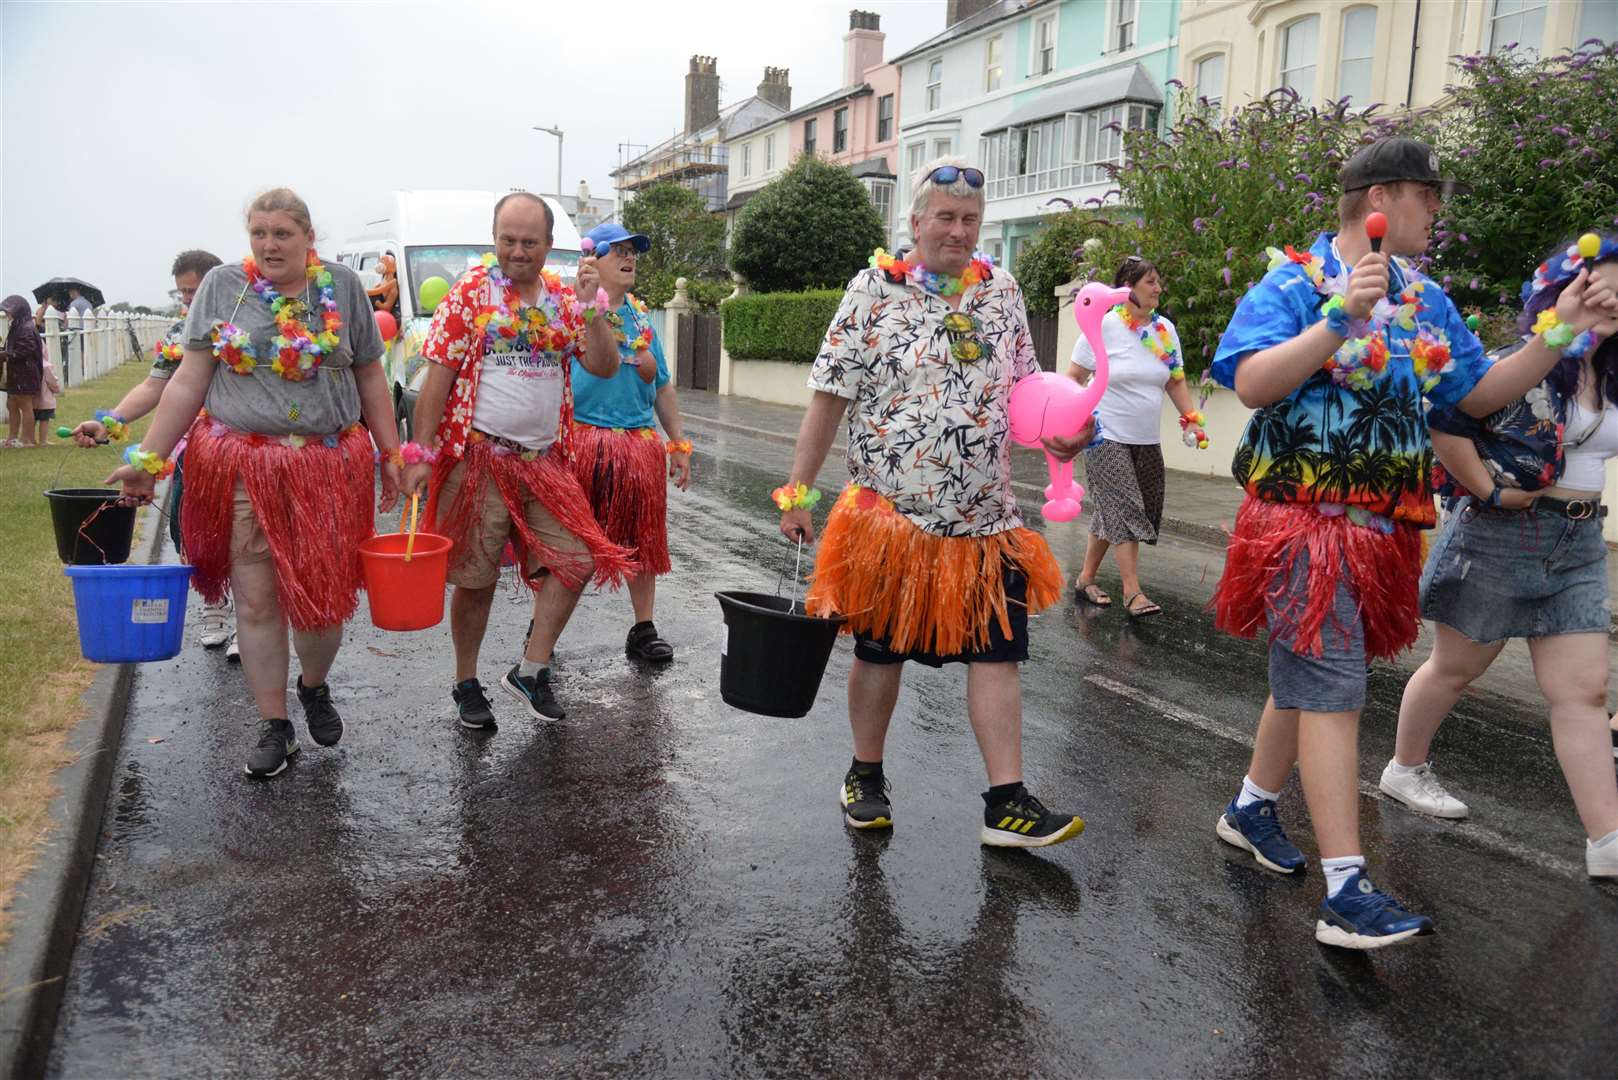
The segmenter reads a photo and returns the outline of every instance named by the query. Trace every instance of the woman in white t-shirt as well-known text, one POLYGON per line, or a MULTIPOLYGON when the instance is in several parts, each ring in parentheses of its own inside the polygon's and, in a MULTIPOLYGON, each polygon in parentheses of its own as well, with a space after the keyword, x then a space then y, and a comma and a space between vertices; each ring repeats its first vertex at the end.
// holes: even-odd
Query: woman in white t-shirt
MULTIPOLYGON (((1155 311, 1164 286, 1153 263, 1132 255, 1118 268, 1113 285, 1131 288, 1131 298, 1103 317, 1102 334, 1109 361, 1108 386, 1097 407, 1101 440, 1084 452, 1087 503, 1093 509, 1083 569, 1075 584, 1078 601, 1107 608, 1113 601, 1094 581, 1105 553, 1112 546, 1122 580, 1125 612, 1133 618, 1157 614, 1162 609, 1145 595, 1138 578, 1139 544, 1157 542, 1164 497, 1164 466, 1160 443, 1160 417, 1165 391, 1180 412, 1182 429, 1204 449, 1208 443, 1184 377, 1180 343, 1172 322, 1155 311)), ((1088 340, 1081 336, 1072 354, 1068 375, 1085 385, 1095 371, 1095 360, 1088 340)))

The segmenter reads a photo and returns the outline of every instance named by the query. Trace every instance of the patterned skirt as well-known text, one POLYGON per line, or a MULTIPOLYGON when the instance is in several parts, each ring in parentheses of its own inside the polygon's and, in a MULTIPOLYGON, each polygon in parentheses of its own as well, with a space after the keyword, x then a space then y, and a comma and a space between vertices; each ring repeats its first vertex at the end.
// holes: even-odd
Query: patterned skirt
POLYGON ((1159 535, 1165 492, 1164 460, 1159 444, 1131 445, 1107 440, 1084 452, 1087 502, 1094 508, 1088 531, 1111 544, 1139 542, 1155 545, 1159 535))

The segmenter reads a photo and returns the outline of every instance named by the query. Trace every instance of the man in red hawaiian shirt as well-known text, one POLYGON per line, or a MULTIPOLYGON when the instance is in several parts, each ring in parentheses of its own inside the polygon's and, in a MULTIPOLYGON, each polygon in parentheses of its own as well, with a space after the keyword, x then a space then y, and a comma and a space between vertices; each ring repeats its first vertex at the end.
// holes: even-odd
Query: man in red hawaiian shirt
MULTIPOLYGON (((569 464, 572 419, 570 368, 573 358, 598 377, 616 375, 620 360, 611 328, 543 266, 554 237, 550 206, 529 193, 513 193, 497 202, 494 218, 495 257, 459 278, 435 313, 422 353, 431 364, 415 413, 415 430, 435 432, 435 450, 406 446, 406 491, 430 490, 427 519, 432 530, 450 537, 451 628, 457 667, 453 696, 462 727, 491 730, 495 719, 477 675, 477 664, 498 577, 500 554, 509 540, 537 597, 535 624, 522 658, 500 682, 536 718, 560 721, 565 715, 551 691, 550 654, 587 582, 616 586, 639 570, 633 551, 613 544, 600 529, 569 464)), ((581 260, 577 285, 588 298, 600 287, 593 257, 581 260)))

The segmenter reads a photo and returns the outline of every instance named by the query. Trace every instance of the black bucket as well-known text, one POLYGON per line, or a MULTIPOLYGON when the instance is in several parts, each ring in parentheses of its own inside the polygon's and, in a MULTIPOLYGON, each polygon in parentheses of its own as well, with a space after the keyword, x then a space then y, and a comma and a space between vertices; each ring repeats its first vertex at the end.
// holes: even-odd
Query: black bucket
POLYGON ((50 504, 58 555, 64 563, 75 565, 122 564, 129 559, 137 507, 115 505, 122 493, 116 489, 74 488, 50 490, 44 493, 50 504))
POLYGON ((839 629, 846 621, 846 616, 816 617, 805 614, 803 604, 787 597, 752 592, 726 591, 715 594, 721 605, 725 624, 721 655, 721 695, 726 704, 764 716, 796 718, 806 715, 813 705, 839 629))

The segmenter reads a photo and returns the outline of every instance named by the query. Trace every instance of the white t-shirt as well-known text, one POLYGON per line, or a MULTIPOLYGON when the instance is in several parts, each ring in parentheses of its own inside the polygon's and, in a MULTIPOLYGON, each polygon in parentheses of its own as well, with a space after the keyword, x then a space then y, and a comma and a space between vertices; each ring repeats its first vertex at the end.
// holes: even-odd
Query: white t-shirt
MULTIPOLYGON (((1130 330, 1114 310, 1102 319, 1101 330, 1109 361, 1109 382, 1096 408, 1106 440, 1131 445, 1151 445, 1160 443, 1160 420, 1165 387, 1170 377, 1170 367, 1143 345, 1138 332, 1130 330)), ((1092 371, 1096 370, 1096 363, 1087 338, 1081 334, 1072 354, 1072 363, 1092 371)), ((1171 322, 1162 318, 1178 352, 1181 345, 1171 322)))
POLYGON ((1618 407, 1604 400, 1601 412, 1589 411, 1576 401, 1570 401, 1564 432, 1564 469, 1556 485, 1573 491, 1603 491, 1606 485, 1605 467, 1608 460, 1618 454, 1618 407))
POLYGON ((545 450, 555 441, 562 401, 564 365, 570 363, 569 357, 552 351, 533 352, 528 346, 528 334, 515 338, 516 348, 493 336, 482 361, 473 418, 473 427, 486 433, 507 439, 533 450, 545 450))

